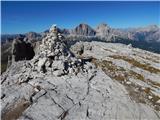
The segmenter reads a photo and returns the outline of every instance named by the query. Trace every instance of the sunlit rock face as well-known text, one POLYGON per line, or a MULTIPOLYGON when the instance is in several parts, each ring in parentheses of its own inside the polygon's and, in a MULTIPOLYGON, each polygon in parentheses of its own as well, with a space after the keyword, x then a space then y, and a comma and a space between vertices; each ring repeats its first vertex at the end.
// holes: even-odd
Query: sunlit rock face
POLYGON ((71 31, 71 34, 76 35, 89 36, 95 36, 96 33, 95 30, 88 25, 83 23, 79 24, 76 28, 71 31))
POLYGON ((57 27, 53 25, 42 41, 42 43, 37 51, 37 53, 32 60, 26 61, 19 61, 12 64, 6 72, 2 74, 1 84, 2 90, 1 98, 2 104, 2 120, 9 120, 15 119, 22 120, 61 120, 93 120, 128 119, 159 119, 159 84, 160 84, 158 80, 160 76, 159 63, 160 55, 138 49, 132 48, 132 46, 113 43, 93 42, 78 42, 69 49, 65 38, 57 31, 57 27))
POLYGON ((110 34, 111 30, 111 29, 107 24, 103 23, 101 24, 99 24, 96 29, 96 36, 105 37, 106 37, 110 34))

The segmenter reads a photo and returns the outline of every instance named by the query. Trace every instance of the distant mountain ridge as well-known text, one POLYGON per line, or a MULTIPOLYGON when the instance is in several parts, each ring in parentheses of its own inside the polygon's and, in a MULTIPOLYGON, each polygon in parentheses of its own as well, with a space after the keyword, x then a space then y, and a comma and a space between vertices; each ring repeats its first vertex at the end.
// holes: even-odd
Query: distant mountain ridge
MULTIPOLYGON (((103 38, 107 41, 112 41, 118 39, 118 38, 123 39, 133 40, 138 41, 155 42, 160 42, 160 28, 156 25, 151 25, 144 27, 133 28, 119 29, 112 28, 108 25, 104 23, 99 24, 95 29, 88 25, 88 24, 83 23, 79 24, 79 25, 72 29, 68 29, 64 28, 64 29, 59 28, 59 29, 64 35, 75 36, 83 36, 98 37, 103 38)), ((45 30, 45 31, 41 33, 31 32, 23 34, 7 34, 1 35, 1 41, 6 41, 7 39, 11 39, 17 37, 15 36, 23 35, 29 37, 31 40, 32 38, 35 39, 36 37, 40 37, 39 38, 49 30, 45 30)))
POLYGON ((70 31, 72 32, 70 34, 80 35, 89 36, 95 36, 96 32, 93 28, 86 24, 79 24, 77 27, 70 31))
MULTIPOLYGON (((110 27, 108 24, 104 23, 99 24, 96 28, 93 28, 87 24, 83 23, 79 24, 79 25, 72 29, 60 28, 58 28, 58 31, 64 35, 68 45, 71 46, 80 41, 87 42, 96 41, 101 42, 122 43, 127 45, 131 44, 134 48, 138 48, 156 53, 160 54, 160 28, 156 25, 152 25, 144 27, 135 28, 117 29, 110 27)), ((2 65, 1 69, 3 73, 5 70, 7 66, 8 56, 11 56, 12 42, 15 38, 22 39, 27 42, 30 42, 33 47, 35 53, 37 53, 39 47, 41 43, 41 41, 49 32, 49 30, 45 30, 44 32, 38 33, 32 31, 27 33, 21 34, 5 34, 1 35, 1 61, 2 65)))
POLYGON ((70 35, 74 35, 91 36, 98 37, 106 39, 107 41, 111 41, 117 39, 117 38, 133 40, 138 41, 156 42, 160 42, 160 28, 156 25, 151 25, 144 27, 135 28, 125 29, 118 29, 112 28, 108 25, 104 23, 100 23, 95 29, 86 24, 79 24, 78 26, 71 30, 68 30, 68 32, 70 35))
MULTIPOLYGON (((58 31, 64 35, 69 45, 74 44, 79 41, 96 41, 107 42, 128 44, 132 44, 133 47, 143 49, 149 51, 155 52, 156 53, 160 53, 160 28, 156 25, 151 25, 144 27, 133 28, 119 29, 110 27, 108 24, 104 23, 99 24, 96 28, 92 28, 92 27, 85 23, 82 23, 72 29, 60 28, 58 28, 58 31)), ((9 34, 1 35, 1 38, 2 48, 6 49, 6 47, 7 45, 10 49, 12 40, 18 37, 25 38, 25 40, 30 41, 36 49, 37 48, 39 44, 37 41, 39 41, 40 42, 44 36, 46 36, 49 31, 50 30, 45 30, 44 32, 38 33, 34 32, 30 32, 23 34, 9 34)))

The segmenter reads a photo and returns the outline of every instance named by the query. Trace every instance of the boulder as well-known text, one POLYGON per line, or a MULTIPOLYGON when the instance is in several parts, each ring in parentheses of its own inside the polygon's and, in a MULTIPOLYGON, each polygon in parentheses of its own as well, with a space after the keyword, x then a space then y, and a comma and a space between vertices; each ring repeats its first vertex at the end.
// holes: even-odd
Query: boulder
POLYGON ((38 62, 38 70, 41 71, 45 72, 46 70, 45 62, 46 63, 47 62, 47 58, 41 58, 38 62))
POLYGON ((58 77, 62 76, 63 74, 64 76, 64 71, 62 70, 57 70, 53 72, 53 76, 54 75, 58 77))

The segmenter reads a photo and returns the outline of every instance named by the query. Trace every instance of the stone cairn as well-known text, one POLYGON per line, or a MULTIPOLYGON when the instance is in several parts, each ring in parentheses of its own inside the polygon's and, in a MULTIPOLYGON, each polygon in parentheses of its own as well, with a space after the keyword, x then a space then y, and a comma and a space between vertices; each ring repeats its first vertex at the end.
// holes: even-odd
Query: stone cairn
POLYGON ((85 69, 84 65, 87 60, 81 59, 76 58, 72 52, 68 48, 65 40, 61 33, 59 33, 57 28, 56 25, 53 25, 50 29, 48 34, 42 39, 42 44, 40 45, 39 52, 34 58, 32 61, 33 61, 34 65, 40 72, 45 73, 49 71, 55 75, 57 76, 61 76, 67 74, 78 74, 78 72, 86 72, 85 69))

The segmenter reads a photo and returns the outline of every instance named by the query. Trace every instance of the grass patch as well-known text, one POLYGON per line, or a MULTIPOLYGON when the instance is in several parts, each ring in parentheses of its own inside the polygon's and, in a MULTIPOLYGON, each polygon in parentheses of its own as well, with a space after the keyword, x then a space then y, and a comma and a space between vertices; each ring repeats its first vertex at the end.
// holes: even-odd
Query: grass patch
POLYGON ((16 103, 16 104, 9 107, 11 109, 9 109, 4 113, 2 115, 2 120, 15 120, 19 118, 22 114, 29 106, 31 103, 30 102, 26 100, 23 100, 18 103, 16 103))
POLYGON ((152 90, 148 87, 144 89, 144 92, 147 94, 149 94, 151 91, 152 90))
POLYGON ((155 74, 160 73, 160 69, 155 68, 147 64, 143 64, 139 62, 132 58, 129 58, 125 56, 114 55, 112 56, 108 56, 115 59, 121 59, 125 61, 126 61, 134 66, 138 67, 147 71, 151 72, 152 73, 157 73, 155 74))
POLYGON ((135 78, 140 80, 145 81, 144 77, 142 75, 135 72, 131 70, 129 71, 129 75, 135 78))
POLYGON ((156 102, 160 99, 159 96, 154 95, 151 91, 153 91, 152 89, 148 87, 143 90, 141 90, 142 86, 135 84, 131 82, 131 84, 126 84, 126 81, 128 81, 130 77, 134 78, 138 80, 140 80, 152 86, 152 87, 159 86, 160 86, 160 84, 150 80, 144 78, 143 75, 142 75, 131 70, 126 70, 122 67, 116 66, 112 61, 104 60, 101 61, 94 58, 92 59, 92 63, 94 63, 96 67, 100 67, 108 76, 124 85, 127 90, 129 95, 131 99, 138 103, 148 104, 152 106, 155 110, 160 111, 160 107, 156 102), (152 96, 152 99, 149 99, 148 97, 149 95, 152 96), (136 88, 140 89, 138 90, 140 91, 136 91, 136 88))
POLYGON ((145 97, 145 96, 142 92, 136 91, 135 90, 135 86, 133 85, 131 86, 125 86, 125 88, 126 88, 131 99, 138 103, 141 103, 146 104, 145 97))
POLYGON ((143 58, 151 61, 152 61, 156 63, 158 63, 160 62, 152 58, 146 57, 147 58, 143 58))
POLYGON ((93 59, 92 61, 96 66, 97 67, 103 68, 102 69, 106 74, 112 78, 117 80, 120 81, 124 81, 125 79, 125 78, 121 73, 120 71, 125 71, 125 69, 120 67, 118 67, 112 63, 112 61, 105 60, 101 61, 97 60, 98 59, 93 59), (118 73, 120 74, 115 74, 118 73))
POLYGON ((160 88, 160 83, 158 83, 154 81, 152 81, 148 79, 150 82, 151 83, 156 86, 160 88))
POLYGON ((160 83, 155 82, 149 79, 145 79, 142 75, 135 72, 131 70, 130 69, 129 75, 134 78, 142 81, 153 87, 159 88, 160 87, 160 83))
POLYGON ((124 81, 126 78, 123 76, 119 74, 115 76, 114 79, 121 81, 124 81))

